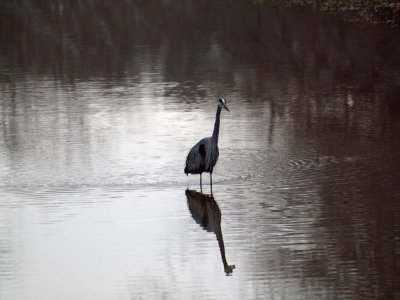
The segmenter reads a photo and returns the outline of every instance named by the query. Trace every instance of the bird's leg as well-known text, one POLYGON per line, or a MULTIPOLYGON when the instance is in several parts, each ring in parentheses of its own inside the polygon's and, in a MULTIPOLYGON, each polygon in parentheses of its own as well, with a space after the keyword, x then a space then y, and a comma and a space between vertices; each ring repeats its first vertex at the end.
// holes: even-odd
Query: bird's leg
POLYGON ((202 192, 202 175, 200 172, 200 184, 201 194, 202 192))
POLYGON ((212 194, 212 172, 210 172, 210 182, 211 196, 212 194))

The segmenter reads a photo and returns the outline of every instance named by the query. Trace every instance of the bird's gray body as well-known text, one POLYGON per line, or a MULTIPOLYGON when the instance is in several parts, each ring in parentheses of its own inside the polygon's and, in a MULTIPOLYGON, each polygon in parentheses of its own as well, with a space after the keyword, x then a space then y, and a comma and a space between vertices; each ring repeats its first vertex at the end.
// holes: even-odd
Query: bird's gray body
POLYGON ((185 169, 184 170, 185 174, 200 174, 200 187, 201 185, 201 175, 204 171, 210 173, 210 184, 212 187, 212 173, 215 165, 216 165, 219 155, 218 142, 220 122, 220 116, 222 108, 225 108, 228 112, 229 110, 226 105, 226 100, 222 98, 218 100, 218 105, 213 133, 211 137, 203 138, 196 144, 192 147, 187 156, 186 161, 185 169))
POLYGON ((186 159, 186 166, 184 171, 187 175, 188 173, 195 174, 200 174, 204 172, 212 173, 214 167, 218 159, 219 153, 217 142, 213 141, 213 137, 202 138, 196 145, 195 144, 189 152, 186 159))

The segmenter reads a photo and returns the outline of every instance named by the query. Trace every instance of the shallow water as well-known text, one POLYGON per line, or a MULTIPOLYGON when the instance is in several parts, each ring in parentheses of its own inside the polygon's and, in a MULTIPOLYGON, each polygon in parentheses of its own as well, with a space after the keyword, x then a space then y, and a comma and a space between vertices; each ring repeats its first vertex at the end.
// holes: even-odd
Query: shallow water
MULTIPOLYGON (((59 2, 57 6, 26 1, 17 6, 1 2, 0 71, 0 299, 291 299, 400 298, 400 162, 399 83, 400 41, 397 31, 381 27, 363 27, 342 22, 339 18, 306 9, 281 8, 267 5, 183 2, 145 4, 119 1, 110 6, 91 1, 59 2), (199 195, 199 176, 183 175, 185 157, 191 146, 212 133, 218 97, 226 97, 231 112, 222 112, 219 143, 220 157, 213 176, 213 197, 199 195)), ((208 177, 205 173, 203 192, 209 195, 208 177)))

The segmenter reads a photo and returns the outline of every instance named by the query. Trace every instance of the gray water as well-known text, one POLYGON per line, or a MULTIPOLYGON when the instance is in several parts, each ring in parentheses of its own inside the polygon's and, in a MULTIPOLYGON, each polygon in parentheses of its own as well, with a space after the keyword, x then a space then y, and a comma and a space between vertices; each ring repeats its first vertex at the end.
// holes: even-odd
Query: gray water
POLYGON ((400 103, 400 40, 398 30, 343 22, 340 17, 304 9, 244 3, 189 1, 160 2, 118 1, 108 4, 95 1, 61 1, 40 4, 33 1, 0 2, 0 299, 349 299, 400 298, 400 103), (218 97, 225 97, 231 112, 222 112, 219 143, 220 157, 213 175, 213 197, 210 193, 208 173, 203 176, 203 196, 199 192, 199 175, 184 176, 183 170, 187 151, 200 139, 212 134, 218 97))

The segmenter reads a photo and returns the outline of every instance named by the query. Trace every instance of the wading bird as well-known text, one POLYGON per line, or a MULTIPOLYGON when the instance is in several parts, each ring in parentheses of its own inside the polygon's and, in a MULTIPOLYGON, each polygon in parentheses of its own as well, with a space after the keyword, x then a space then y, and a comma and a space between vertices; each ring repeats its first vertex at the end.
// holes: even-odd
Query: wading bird
POLYGON ((185 175, 192 174, 200 174, 200 186, 202 189, 202 172, 210 172, 210 180, 211 192, 212 190, 212 175, 213 169, 218 159, 219 154, 218 145, 218 141, 220 122, 220 116, 222 108, 224 108, 229 111, 224 98, 220 98, 218 101, 218 106, 216 114, 216 118, 213 133, 211 137, 203 138, 196 144, 192 148, 189 152, 186 159, 186 165, 184 171, 185 175))

